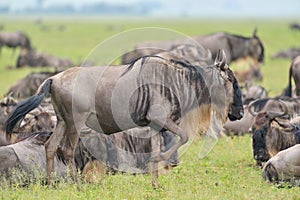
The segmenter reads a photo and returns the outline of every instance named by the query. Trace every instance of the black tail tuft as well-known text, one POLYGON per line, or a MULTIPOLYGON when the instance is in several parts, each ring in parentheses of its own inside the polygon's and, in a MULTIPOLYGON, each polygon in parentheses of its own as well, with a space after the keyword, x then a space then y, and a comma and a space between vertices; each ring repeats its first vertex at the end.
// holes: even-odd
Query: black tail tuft
POLYGON ((52 81, 51 79, 48 79, 44 84, 41 89, 41 91, 37 94, 24 101, 20 102, 15 109, 10 115, 7 120, 5 124, 5 128, 8 138, 10 138, 10 134, 12 133, 13 129, 19 120, 20 120, 28 113, 35 108, 39 106, 44 98, 50 94, 50 88, 52 81))

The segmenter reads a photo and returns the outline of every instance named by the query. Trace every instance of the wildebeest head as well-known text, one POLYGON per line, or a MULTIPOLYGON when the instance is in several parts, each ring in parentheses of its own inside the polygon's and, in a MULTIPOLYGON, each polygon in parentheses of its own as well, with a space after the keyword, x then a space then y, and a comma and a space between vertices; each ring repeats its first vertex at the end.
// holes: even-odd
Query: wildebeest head
POLYGON ((251 54, 253 58, 258 59, 256 60, 260 63, 263 63, 264 61, 264 47, 262 42, 259 37, 258 37, 256 33, 258 31, 255 29, 253 34, 253 38, 251 39, 250 54, 251 54))
POLYGON ((222 50, 221 52, 220 50, 215 60, 215 65, 220 68, 221 72, 222 75, 225 81, 225 88, 226 96, 228 97, 229 109, 228 114, 228 118, 232 121, 241 119, 243 116, 244 112, 242 100, 242 94, 237 80, 234 74, 231 69, 227 66, 225 52, 222 50))
POLYGON ((251 128, 252 132, 253 146, 253 152, 254 158, 257 162, 257 164, 261 165, 261 162, 265 162, 271 157, 268 150, 267 149, 267 138, 272 138, 268 135, 272 134, 272 129, 271 125, 273 121, 274 121, 278 122, 276 118, 282 117, 288 113, 288 109, 286 105, 282 103, 284 111, 282 112, 274 112, 270 111, 257 113, 253 111, 253 106, 255 102, 254 102, 249 105, 248 109, 250 113, 254 116, 256 116, 253 124, 251 128))

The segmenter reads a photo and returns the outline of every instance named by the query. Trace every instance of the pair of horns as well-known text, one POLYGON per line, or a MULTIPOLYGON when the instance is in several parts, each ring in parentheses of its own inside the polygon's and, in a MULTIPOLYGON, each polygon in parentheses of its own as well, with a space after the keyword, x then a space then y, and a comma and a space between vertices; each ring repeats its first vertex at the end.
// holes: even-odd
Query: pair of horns
POLYGON ((228 69, 228 67, 226 59, 226 55, 224 50, 219 49, 218 53, 215 60, 214 64, 222 70, 224 70, 228 69))
MULTIPOLYGON (((271 111, 267 112, 267 116, 272 120, 278 117, 280 117, 288 114, 288 108, 286 104, 281 100, 279 100, 280 103, 283 107, 283 111, 281 112, 275 112, 271 111)), ((248 110, 251 115, 253 116, 257 116, 258 112, 255 112, 254 109, 254 105, 258 102, 256 101, 252 102, 248 107, 248 110)))

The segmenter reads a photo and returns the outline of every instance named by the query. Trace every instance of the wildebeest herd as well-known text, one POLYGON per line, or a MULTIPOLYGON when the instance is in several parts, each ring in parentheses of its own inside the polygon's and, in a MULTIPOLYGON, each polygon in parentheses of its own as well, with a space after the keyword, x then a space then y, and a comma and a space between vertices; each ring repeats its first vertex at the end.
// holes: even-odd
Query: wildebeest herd
MULTIPOLYGON (((288 85, 281 95, 273 98, 268 97, 268 92, 260 85, 253 85, 253 81, 263 81, 260 69, 264 62, 265 56, 263 43, 255 30, 251 38, 222 32, 185 39, 166 41, 148 42, 137 44, 134 50, 123 55, 121 66, 73 67, 73 62, 44 54, 37 53, 32 49, 28 36, 13 45, 21 47, 16 67, 26 66, 35 66, 72 67, 59 72, 38 74, 34 73, 21 80, 10 89, 7 96, 1 101, 1 120, 0 157, 7 161, 0 164, 2 177, 10 178, 11 168, 17 168, 29 174, 35 172, 33 166, 38 166, 41 171, 47 175, 47 184, 53 184, 56 176, 67 177, 67 168, 74 172, 79 169, 87 178, 91 170, 97 166, 99 176, 109 172, 152 173, 152 187, 159 187, 158 176, 161 170, 169 170, 177 166, 180 162, 178 149, 198 134, 219 137, 224 133, 228 135, 253 134, 253 155, 258 165, 263 165, 263 177, 270 182, 293 181, 300 177, 300 161, 297 156, 300 140, 300 122, 297 116, 300 104, 299 93, 300 84, 299 57, 294 56, 290 68, 288 85), (247 70, 233 72, 228 65, 238 59, 252 59, 247 70), (295 82, 295 90, 292 86, 292 77, 295 82), (241 83, 246 83, 242 88, 241 83)), ((1 46, 12 47, 8 39, 0 34, 1 46)))

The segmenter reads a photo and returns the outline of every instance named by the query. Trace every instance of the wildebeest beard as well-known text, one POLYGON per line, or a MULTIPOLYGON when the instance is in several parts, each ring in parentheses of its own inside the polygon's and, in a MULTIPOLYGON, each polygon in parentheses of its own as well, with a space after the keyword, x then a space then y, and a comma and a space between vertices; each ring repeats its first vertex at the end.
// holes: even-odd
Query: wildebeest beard
POLYGON ((234 121, 242 118, 243 116, 243 110, 242 95, 240 88, 236 79, 234 79, 233 86, 234 91, 233 102, 231 106, 230 111, 228 114, 228 116, 231 121, 234 121))
POLYGON ((264 125, 263 127, 256 131, 255 129, 253 132, 253 149, 254 159, 258 161, 264 162, 268 160, 268 157, 266 153, 266 134, 268 130, 268 125, 264 125))

